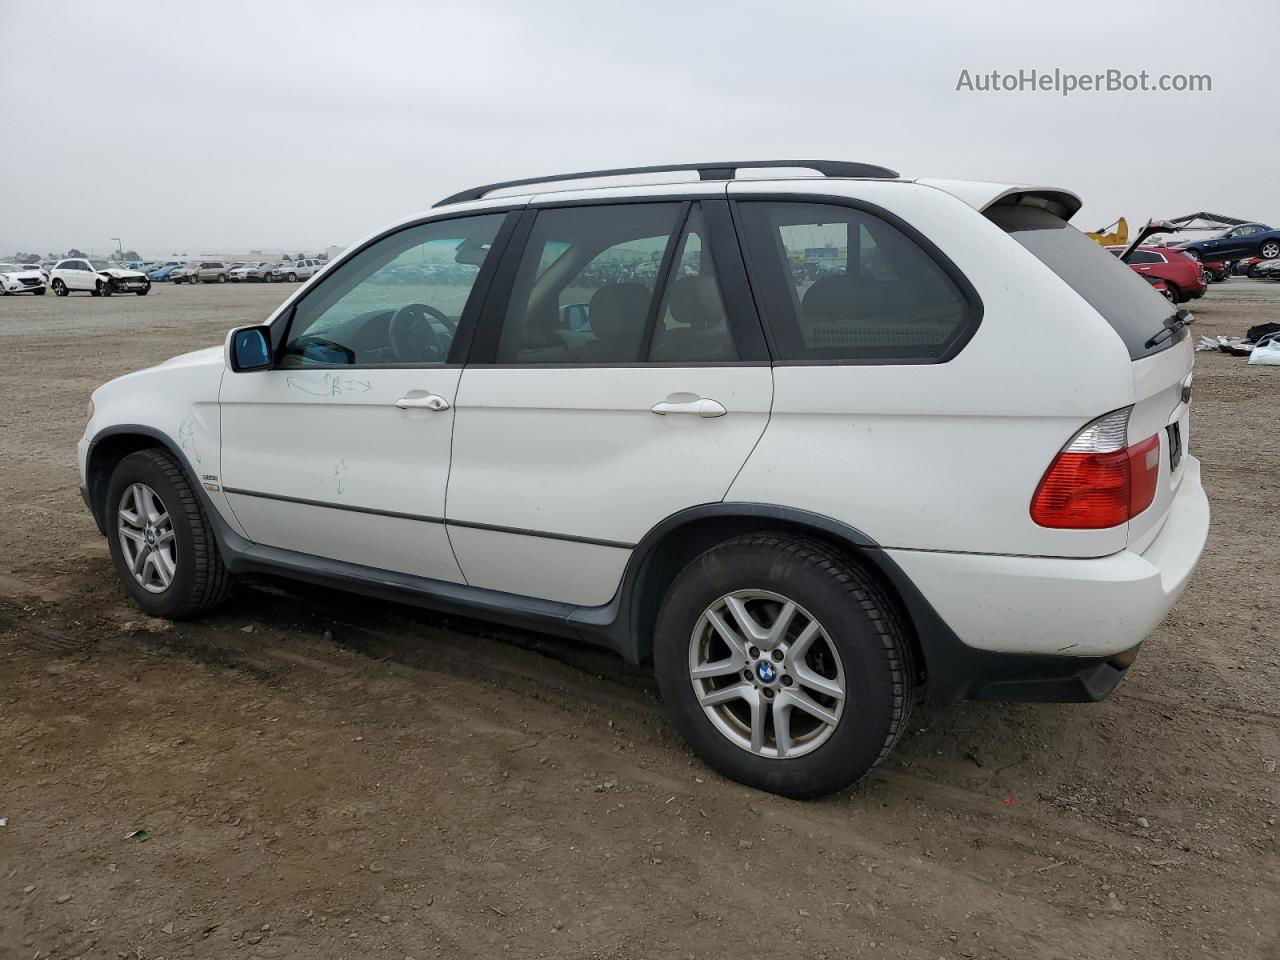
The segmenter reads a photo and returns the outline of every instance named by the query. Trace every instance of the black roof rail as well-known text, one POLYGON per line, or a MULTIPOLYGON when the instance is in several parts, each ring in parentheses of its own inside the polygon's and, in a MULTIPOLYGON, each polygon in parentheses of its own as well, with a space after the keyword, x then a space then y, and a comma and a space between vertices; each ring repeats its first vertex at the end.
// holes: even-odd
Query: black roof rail
POLYGON ((471 188, 451 195, 436 203, 435 207, 482 199, 487 194, 497 190, 562 181, 632 175, 674 172, 698 172, 700 180, 735 180, 737 170, 747 168, 799 168, 812 170, 826 177, 894 179, 900 176, 897 172, 881 166, 857 162, 832 160, 745 160, 723 162, 675 164, 609 169, 527 178, 493 183, 471 188))

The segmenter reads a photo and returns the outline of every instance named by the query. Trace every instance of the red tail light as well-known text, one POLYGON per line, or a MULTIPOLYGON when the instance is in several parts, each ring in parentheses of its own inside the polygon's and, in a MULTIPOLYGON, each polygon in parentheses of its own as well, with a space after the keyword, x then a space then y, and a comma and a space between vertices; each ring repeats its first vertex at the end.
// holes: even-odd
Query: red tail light
POLYGON ((1125 408, 1102 417, 1085 426, 1057 455, 1042 478, 1032 499, 1030 512, 1033 520, 1043 527, 1070 529, 1103 529, 1124 523, 1150 506, 1155 496, 1159 476, 1160 444, 1158 433, 1130 447, 1126 443, 1130 408, 1125 408))

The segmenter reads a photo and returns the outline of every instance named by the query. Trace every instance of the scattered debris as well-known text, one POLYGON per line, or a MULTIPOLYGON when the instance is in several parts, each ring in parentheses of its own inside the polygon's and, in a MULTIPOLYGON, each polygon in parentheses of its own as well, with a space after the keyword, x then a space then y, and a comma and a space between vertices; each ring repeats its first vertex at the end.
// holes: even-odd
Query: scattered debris
POLYGON ((1273 365, 1280 366, 1280 339, 1275 339, 1273 334, 1273 339, 1255 346, 1249 357, 1248 364, 1253 365, 1273 365))
POLYGON ((161 928, 161 932, 167 935, 172 935, 174 931, 174 924, 171 920, 161 928))
POLYGON ((126 840, 134 839, 140 842, 144 842, 150 839, 150 832, 144 829, 140 829, 129 832, 122 838, 126 840))
POLYGON ((1137 825, 1141 828, 1146 829, 1150 827, 1150 823, 1148 819, 1144 817, 1140 816, 1136 818, 1137 825))
POLYGON ((68 902, 72 899, 72 895, 68 893, 65 893, 58 896, 54 901, 58 904, 64 904, 68 902))
POLYGON ((7 827, 8 823, 8 818, 0 817, 0 828, 7 827))
POLYGON ((255 627, 252 623, 241 628, 241 632, 248 633, 255 633, 255 627))
POLYGON ((1002 804, 1008 807, 1012 807, 1017 805, 1017 798, 1011 795, 1004 795, 1000 797, 1002 804))

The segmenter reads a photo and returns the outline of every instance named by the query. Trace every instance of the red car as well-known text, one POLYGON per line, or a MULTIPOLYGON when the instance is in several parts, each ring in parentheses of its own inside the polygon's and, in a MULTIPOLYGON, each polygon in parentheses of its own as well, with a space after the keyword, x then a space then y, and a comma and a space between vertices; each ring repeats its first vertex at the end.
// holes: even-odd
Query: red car
POLYGON ((1231 264, 1227 261, 1217 260, 1204 260, 1201 264, 1204 269, 1209 275, 1209 282, 1220 282, 1226 280, 1230 274, 1229 268, 1231 264))
MULTIPOLYGON (((1208 289, 1204 272, 1199 261, 1176 249, 1150 246, 1140 246, 1134 250, 1127 263, 1134 271, 1146 277, 1156 277, 1164 281, 1173 302, 1178 303, 1202 297, 1208 289)), ((1125 250, 1123 246, 1108 246, 1108 250, 1118 257, 1125 250)))

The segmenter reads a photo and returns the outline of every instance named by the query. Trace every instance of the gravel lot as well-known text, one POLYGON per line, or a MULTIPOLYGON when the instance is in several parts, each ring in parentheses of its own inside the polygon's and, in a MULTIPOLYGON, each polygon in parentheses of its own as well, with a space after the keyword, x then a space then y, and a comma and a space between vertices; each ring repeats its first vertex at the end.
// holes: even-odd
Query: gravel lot
MULTIPOLYGON (((0 958, 355 957, 909 957, 913 958, 1280 957, 1280 511, 1280 371, 1218 354, 1198 354, 1191 449, 1200 459, 1215 514, 1210 544, 1192 586, 1113 697, 1098 706, 966 704, 919 713, 890 761, 856 789, 815 803, 786 801, 721 780, 698 764, 665 721, 648 672, 571 643, 276 581, 243 583, 226 606, 202 622, 171 625, 142 619, 116 584, 102 540, 79 500, 73 454, 90 389, 108 378, 220 340, 231 325, 263 319, 291 286, 157 286, 148 297, 0 299, 0 483, 0 818, 0 958)), ((1280 316, 1280 285, 1232 278, 1195 305, 1196 334, 1232 333, 1280 316)))

